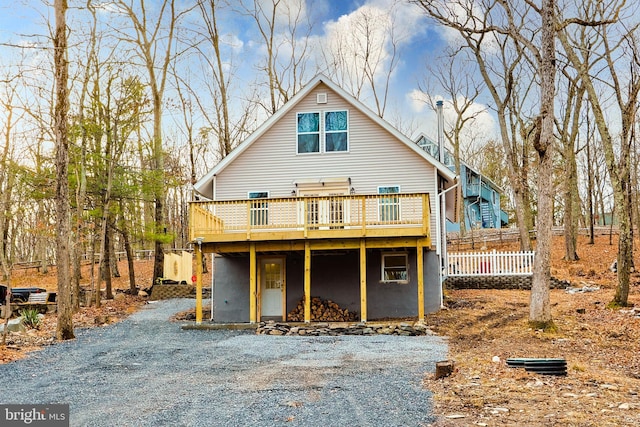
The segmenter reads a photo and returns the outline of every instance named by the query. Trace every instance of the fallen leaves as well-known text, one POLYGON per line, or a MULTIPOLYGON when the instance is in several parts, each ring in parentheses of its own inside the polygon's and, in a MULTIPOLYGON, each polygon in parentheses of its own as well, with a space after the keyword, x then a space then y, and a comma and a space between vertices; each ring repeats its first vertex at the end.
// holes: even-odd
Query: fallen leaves
MULTIPOLYGON (((570 281, 574 287, 589 287, 573 293, 557 290, 551 291, 552 313, 559 331, 550 334, 527 328, 529 292, 500 290, 451 290, 446 293, 447 309, 428 316, 427 323, 435 332, 449 337, 450 349, 449 357, 457 363, 453 376, 438 380, 427 374, 423 385, 434 392, 439 420, 434 426, 504 425, 549 426, 616 426, 640 424, 640 325, 639 308, 612 310, 605 308, 615 292, 615 275, 609 270, 610 258, 602 256, 606 248, 614 255, 616 250, 609 247, 607 237, 596 239, 596 245, 579 244, 580 261, 574 264, 562 260, 562 242, 558 239, 555 244, 552 263, 556 278, 570 281), (568 376, 547 376, 507 367, 506 358, 567 358, 568 376), (590 281, 583 280, 587 271, 590 281)), ((634 273, 629 302, 637 305, 640 300, 638 284, 640 276, 634 273)))

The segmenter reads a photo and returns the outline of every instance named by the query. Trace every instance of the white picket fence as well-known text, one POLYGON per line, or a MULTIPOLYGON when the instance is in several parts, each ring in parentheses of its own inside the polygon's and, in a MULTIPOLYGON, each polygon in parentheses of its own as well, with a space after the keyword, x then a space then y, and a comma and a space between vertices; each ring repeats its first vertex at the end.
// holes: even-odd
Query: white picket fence
POLYGON ((486 252, 448 253, 448 276, 483 276, 532 275, 535 251, 525 252, 500 252, 494 251, 486 252))

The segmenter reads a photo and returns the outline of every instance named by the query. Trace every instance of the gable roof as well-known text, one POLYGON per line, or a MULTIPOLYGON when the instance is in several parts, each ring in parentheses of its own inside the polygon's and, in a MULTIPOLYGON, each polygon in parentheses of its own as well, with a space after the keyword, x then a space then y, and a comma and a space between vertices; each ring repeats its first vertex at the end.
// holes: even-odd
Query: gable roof
POLYGON ((377 115, 371 110, 324 75, 320 74, 315 77, 275 113, 270 117, 252 134, 214 167, 194 184, 194 189, 201 194, 203 189, 213 178, 230 164, 263 135, 267 131, 319 85, 323 83, 330 89, 335 92, 354 107, 369 118, 375 123, 383 128, 425 160, 430 163, 437 169, 438 173, 449 184, 444 187, 449 187, 456 182, 456 174, 431 156, 414 142, 377 115))

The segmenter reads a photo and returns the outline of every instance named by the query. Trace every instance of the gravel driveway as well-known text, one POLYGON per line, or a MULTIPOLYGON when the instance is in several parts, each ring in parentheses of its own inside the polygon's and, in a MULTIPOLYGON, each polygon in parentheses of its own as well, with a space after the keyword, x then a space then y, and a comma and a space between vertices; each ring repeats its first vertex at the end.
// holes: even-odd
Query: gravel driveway
POLYGON ((40 404, 69 403, 71 426, 331 426, 424 426, 435 420, 431 413, 432 394, 420 386, 425 373, 434 371, 436 361, 446 358, 446 343, 439 337, 365 336, 323 336, 315 337, 254 335, 253 331, 223 331, 182 330, 179 323, 166 321, 173 314, 193 307, 194 301, 177 299, 150 304, 123 322, 103 327, 75 331, 78 339, 49 347, 23 360, 0 366, 0 403, 40 404))

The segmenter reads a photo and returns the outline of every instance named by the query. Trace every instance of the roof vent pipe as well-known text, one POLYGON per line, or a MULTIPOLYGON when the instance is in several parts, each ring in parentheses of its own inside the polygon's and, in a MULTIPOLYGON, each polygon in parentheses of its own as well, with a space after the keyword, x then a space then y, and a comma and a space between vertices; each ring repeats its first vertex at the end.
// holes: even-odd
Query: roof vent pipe
POLYGON ((444 163, 444 128, 443 105, 443 101, 439 99, 436 103, 437 121, 437 132, 438 154, 438 160, 442 163, 444 163))

